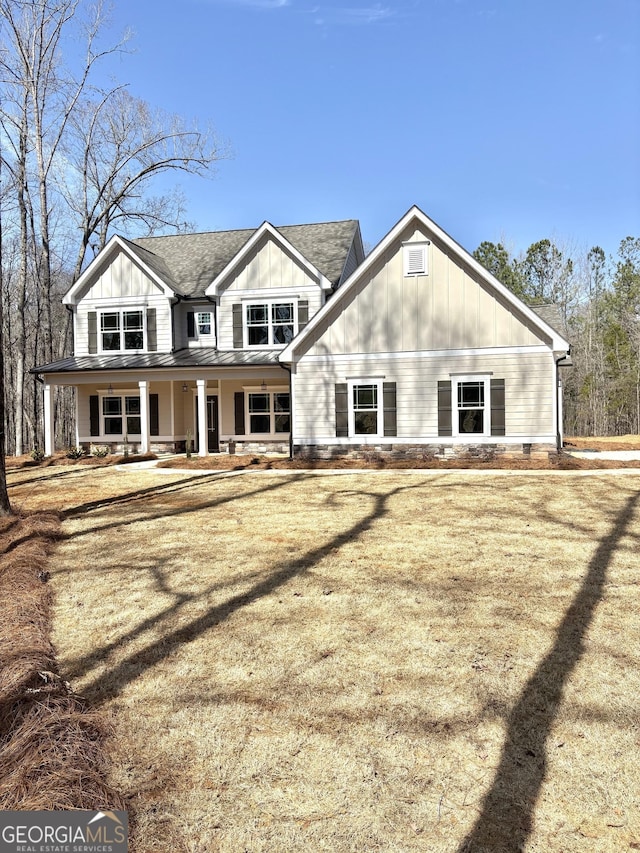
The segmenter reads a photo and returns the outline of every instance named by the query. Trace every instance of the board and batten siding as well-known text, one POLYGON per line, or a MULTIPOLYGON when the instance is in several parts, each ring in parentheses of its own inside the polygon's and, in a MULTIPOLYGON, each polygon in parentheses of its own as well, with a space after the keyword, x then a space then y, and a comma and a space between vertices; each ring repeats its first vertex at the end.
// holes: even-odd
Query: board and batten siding
MULTIPOLYGON (((171 321, 171 313, 170 302, 164 295, 160 294, 156 287, 155 294, 137 297, 123 296, 107 299, 90 299, 84 298, 77 307, 75 321, 75 356, 89 355, 89 327, 88 316, 90 312, 98 312, 111 310, 134 309, 140 308, 144 310, 155 307, 156 331, 156 352, 170 352, 172 348, 171 321)), ((98 327, 98 337, 100 332, 98 327)))
POLYGON ((317 281, 292 257, 270 239, 265 239, 252 252, 243 266, 237 271, 221 291, 218 316, 218 348, 224 351, 233 349, 233 304, 242 301, 266 299, 297 299, 308 302, 308 313, 309 319, 319 310, 324 301, 323 293, 317 281))
POLYGON ((347 358, 303 359, 296 365, 295 386, 295 410, 294 433, 297 441, 331 441, 335 439, 335 384, 349 379, 375 377, 396 383, 397 403, 397 439, 439 442, 437 392, 438 381, 449 380, 453 374, 483 373, 505 381, 506 411, 506 437, 516 440, 520 437, 547 436, 552 440, 555 435, 553 400, 554 374, 555 368, 551 352, 530 352, 478 355, 463 355, 443 352, 425 357, 420 354, 391 357, 380 354, 374 359, 354 356, 347 358))
POLYGON ((495 293, 468 267, 448 253, 445 247, 427 234, 413 228, 405 233, 340 305, 328 313, 323 329, 319 329, 308 354, 331 352, 335 354, 442 350, 501 346, 512 347, 533 346, 548 343, 524 316, 495 293), (402 242, 428 240, 432 240, 428 250, 428 275, 404 277, 402 242))

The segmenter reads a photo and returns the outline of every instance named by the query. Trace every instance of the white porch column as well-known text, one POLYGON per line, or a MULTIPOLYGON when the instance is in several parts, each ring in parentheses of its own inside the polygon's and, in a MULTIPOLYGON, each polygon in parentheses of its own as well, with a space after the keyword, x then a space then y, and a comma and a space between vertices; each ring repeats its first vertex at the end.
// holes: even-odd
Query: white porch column
POLYGON ((46 382, 43 389, 44 395, 44 450, 45 456, 51 456, 54 452, 55 435, 53 397, 53 387, 46 382))
POLYGON ((138 382, 140 393, 140 406, 141 428, 141 453, 145 454, 149 452, 150 442, 149 403, 149 399, 148 382, 143 379, 138 382))
POLYGON ((196 379, 197 389, 198 411, 198 426, 199 444, 198 455, 203 457, 208 455, 207 413, 206 388, 206 379, 196 379))

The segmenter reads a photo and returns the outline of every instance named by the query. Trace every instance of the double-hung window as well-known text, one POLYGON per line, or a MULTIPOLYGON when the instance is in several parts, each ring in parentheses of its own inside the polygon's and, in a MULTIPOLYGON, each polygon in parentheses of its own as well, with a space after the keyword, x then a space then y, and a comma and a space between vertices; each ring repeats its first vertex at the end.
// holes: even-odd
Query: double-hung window
POLYGON ((139 396, 110 395, 102 397, 102 435, 108 436, 141 435, 141 413, 139 396))
POLYGON ((249 432, 253 434, 280 434, 290 432, 290 393, 281 391, 257 391, 247 393, 249 432))
POLYGON ((100 333, 101 351, 106 352, 138 351, 145 349, 144 311, 138 309, 133 310, 107 311, 100 313, 100 333))
POLYGON ((490 376, 452 376, 453 388, 452 400, 455 407, 452 420, 453 435, 463 436, 470 435, 491 435, 490 394, 490 376))
POLYGON ((211 312, 196 312, 196 321, 198 337, 211 335, 212 331, 212 325, 211 312))
POLYGON ((383 383, 381 379, 366 378, 348 381, 349 409, 349 434, 353 436, 380 436, 384 435, 383 418, 383 383))
POLYGON ((288 344, 293 338, 295 334, 295 302, 277 302, 270 302, 250 303, 245 306, 246 338, 246 346, 251 347, 258 347, 284 345, 288 344))

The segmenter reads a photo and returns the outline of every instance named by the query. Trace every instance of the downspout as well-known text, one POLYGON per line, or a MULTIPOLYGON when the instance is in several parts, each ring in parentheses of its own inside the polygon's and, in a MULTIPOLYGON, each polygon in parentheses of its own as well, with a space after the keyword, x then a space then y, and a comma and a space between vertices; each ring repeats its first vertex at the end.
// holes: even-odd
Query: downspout
POLYGON ((556 398, 556 449, 559 454, 562 450, 562 432, 561 417, 560 413, 561 409, 560 402, 560 362, 564 360, 571 353, 571 347, 569 351, 557 359, 554 359, 555 363, 556 398))
POLYGON ((291 419, 289 441, 289 459, 293 460, 294 456, 293 445, 293 430, 294 414, 293 410, 292 375, 291 367, 283 363, 282 362, 282 367, 288 372, 289 376, 290 402, 290 415, 291 419))
POLYGON ((176 327, 174 315, 174 309, 182 300, 183 302, 183 297, 179 294, 175 292, 175 302, 173 299, 170 301, 171 311, 171 320, 172 342, 172 353, 176 351, 175 342, 176 331, 176 327))

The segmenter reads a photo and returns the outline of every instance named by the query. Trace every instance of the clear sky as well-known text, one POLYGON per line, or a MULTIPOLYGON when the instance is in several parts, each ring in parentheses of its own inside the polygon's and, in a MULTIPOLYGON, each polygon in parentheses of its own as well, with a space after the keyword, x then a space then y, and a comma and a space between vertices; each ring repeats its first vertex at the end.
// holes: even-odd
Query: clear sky
POLYGON ((113 29, 132 28, 135 53, 121 58, 114 71, 133 93, 155 106, 213 125, 232 153, 219 164, 215 179, 184 183, 189 199, 188 218, 201 230, 255 227, 266 219, 276 225, 359 218, 365 241, 373 246, 414 203, 471 252, 483 240, 504 241, 516 253, 544 236, 614 252, 623 236, 640 236, 640 0, 331 0, 114 0, 113 29))

